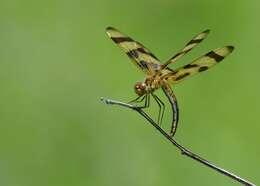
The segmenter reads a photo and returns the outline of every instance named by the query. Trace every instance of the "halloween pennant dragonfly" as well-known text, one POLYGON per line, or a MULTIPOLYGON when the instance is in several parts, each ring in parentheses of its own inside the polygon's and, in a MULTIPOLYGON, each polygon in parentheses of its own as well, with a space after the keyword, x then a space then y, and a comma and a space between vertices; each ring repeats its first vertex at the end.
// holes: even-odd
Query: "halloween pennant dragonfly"
POLYGON ((122 48, 127 55, 133 62, 136 65, 146 74, 146 76, 143 82, 137 82, 134 87, 135 93, 139 96, 134 100, 130 102, 141 102, 145 99, 145 104, 141 108, 145 108, 149 107, 150 99, 151 94, 159 106, 159 111, 158 124, 160 124, 162 120, 164 112, 164 103, 160 100, 158 96, 154 94, 154 91, 161 88, 168 97, 168 98, 171 103, 173 111, 173 120, 171 125, 170 134, 172 137, 175 134, 177 127, 179 115, 178 106, 176 98, 169 84, 176 84, 187 78, 200 72, 206 71, 208 69, 221 61, 233 51, 234 47, 232 46, 227 46, 220 48, 215 49, 196 59, 190 63, 184 66, 173 70, 167 66, 174 63, 183 56, 190 51, 201 42, 205 39, 209 32, 209 30, 205 30, 194 37, 175 55, 163 64, 159 60, 155 55, 150 52, 147 48, 140 43, 125 35, 116 29, 112 27, 107 27, 106 31, 109 37, 121 48, 122 48))

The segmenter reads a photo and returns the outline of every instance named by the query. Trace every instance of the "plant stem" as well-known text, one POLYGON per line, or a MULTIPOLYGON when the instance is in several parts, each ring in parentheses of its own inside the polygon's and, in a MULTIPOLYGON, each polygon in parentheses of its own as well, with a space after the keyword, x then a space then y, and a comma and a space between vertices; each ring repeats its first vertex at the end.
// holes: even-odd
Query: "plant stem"
POLYGON ((182 155, 185 155, 193 159, 198 162, 199 162, 212 169, 236 181, 244 185, 249 186, 254 186, 256 185, 252 183, 228 171, 213 164, 201 157, 195 154, 186 148, 181 145, 175 140, 164 130, 145 112, 140 108, 136 106, 118 101, 109 99, 101 98, 101 100, 110 105, 116 105, 128 108, 136 111, 141 115, 147 120, 148 120, 150 124, 154 127, 166 138, 176 147, 180 150, 182 155))

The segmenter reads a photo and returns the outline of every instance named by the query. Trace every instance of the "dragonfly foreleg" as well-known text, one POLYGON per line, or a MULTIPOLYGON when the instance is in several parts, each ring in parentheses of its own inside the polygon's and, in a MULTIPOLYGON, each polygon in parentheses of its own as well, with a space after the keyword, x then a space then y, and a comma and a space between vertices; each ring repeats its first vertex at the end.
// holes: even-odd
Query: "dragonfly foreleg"
POLYGON ((140 96, 135 99, 128 102, 129 104, 134 103, 138 103, 142 102, 145 98, 145 95, 141 95, 143 96, 140 96), (141 99, 140 100, 140 98, 141 98, 141 99))
POLYGON ((150 106, 150 94, 146 94, 141 96, 140 96, 133 100, 127 103, 129 103, 129 104, 133 103, 137 102, 135 103, 140 103, 144 101, 145 99, 145 102, 143 106, 140 106, 136 105, 136 107, 141 108, 146 108, 150 106))
POLYGON ((144 106, 140 106, 139 108, 148 108, 150 105, 150 94, 145 94, 144 97, 145 102, 144 106))
POLYGON ((143 108, 146 108, 150 106, 150 94, 146 94, 145 99, 145 104, 143 108))
POLYGON ((159 112, 158 121, 158 125, 161 126, 164 114, 165 109, 165 105, 160 99, 157 95, 153 94, 152 95, 153 97, 157 103, 159 107, 159 112))

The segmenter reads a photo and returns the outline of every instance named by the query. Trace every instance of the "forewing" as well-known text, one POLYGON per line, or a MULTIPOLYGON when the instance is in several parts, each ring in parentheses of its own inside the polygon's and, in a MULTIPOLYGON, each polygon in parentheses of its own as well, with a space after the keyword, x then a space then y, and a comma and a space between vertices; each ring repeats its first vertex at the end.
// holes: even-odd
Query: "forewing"
POLYGON ((161 69, 161 65, 157 57, 154 55, 146 48, 143 45, 129 37, 125 35, 116 29, 111 27, 107 27, 106 31, 109 36, 118 46, 124 50, 124 51, 133 62, 142 70, 147 74, 150 75, 154 74, 156 72, 161 69))
POLYGON ((210 30, 205 30, 194 37, 186 44, 182 50, 181 50, 174 56, 165 63, 162 68, 164 68, 170 64, 170 63, 174 63, 183 56, 190 51, 201 42, 205 39, 208 34, 209 34, 210 30))
POLYGON ((200 72, 206 71, 208 69, 221 61, 233 51, 234 47, 232 46, 226 46, 222 48, 218 48, 209 52, 206 54, 195 60, 191 63, 184 66, 174 71, 170 72, 169 72, 163 77, 170 83, 174 83, 174 84, 178 83, 183 80, 187 78, 200 72))

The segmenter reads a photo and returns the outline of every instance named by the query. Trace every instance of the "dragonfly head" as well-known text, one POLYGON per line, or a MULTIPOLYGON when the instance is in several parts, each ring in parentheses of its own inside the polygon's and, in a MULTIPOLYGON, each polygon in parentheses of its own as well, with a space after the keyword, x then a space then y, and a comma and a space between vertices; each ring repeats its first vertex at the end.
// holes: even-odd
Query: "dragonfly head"
POLYGON ((134 87, 135 91, 135 93, 139 96, 141 96, 145 94, 146 92, 146 84, 142 82, 137 82, 134 87))

